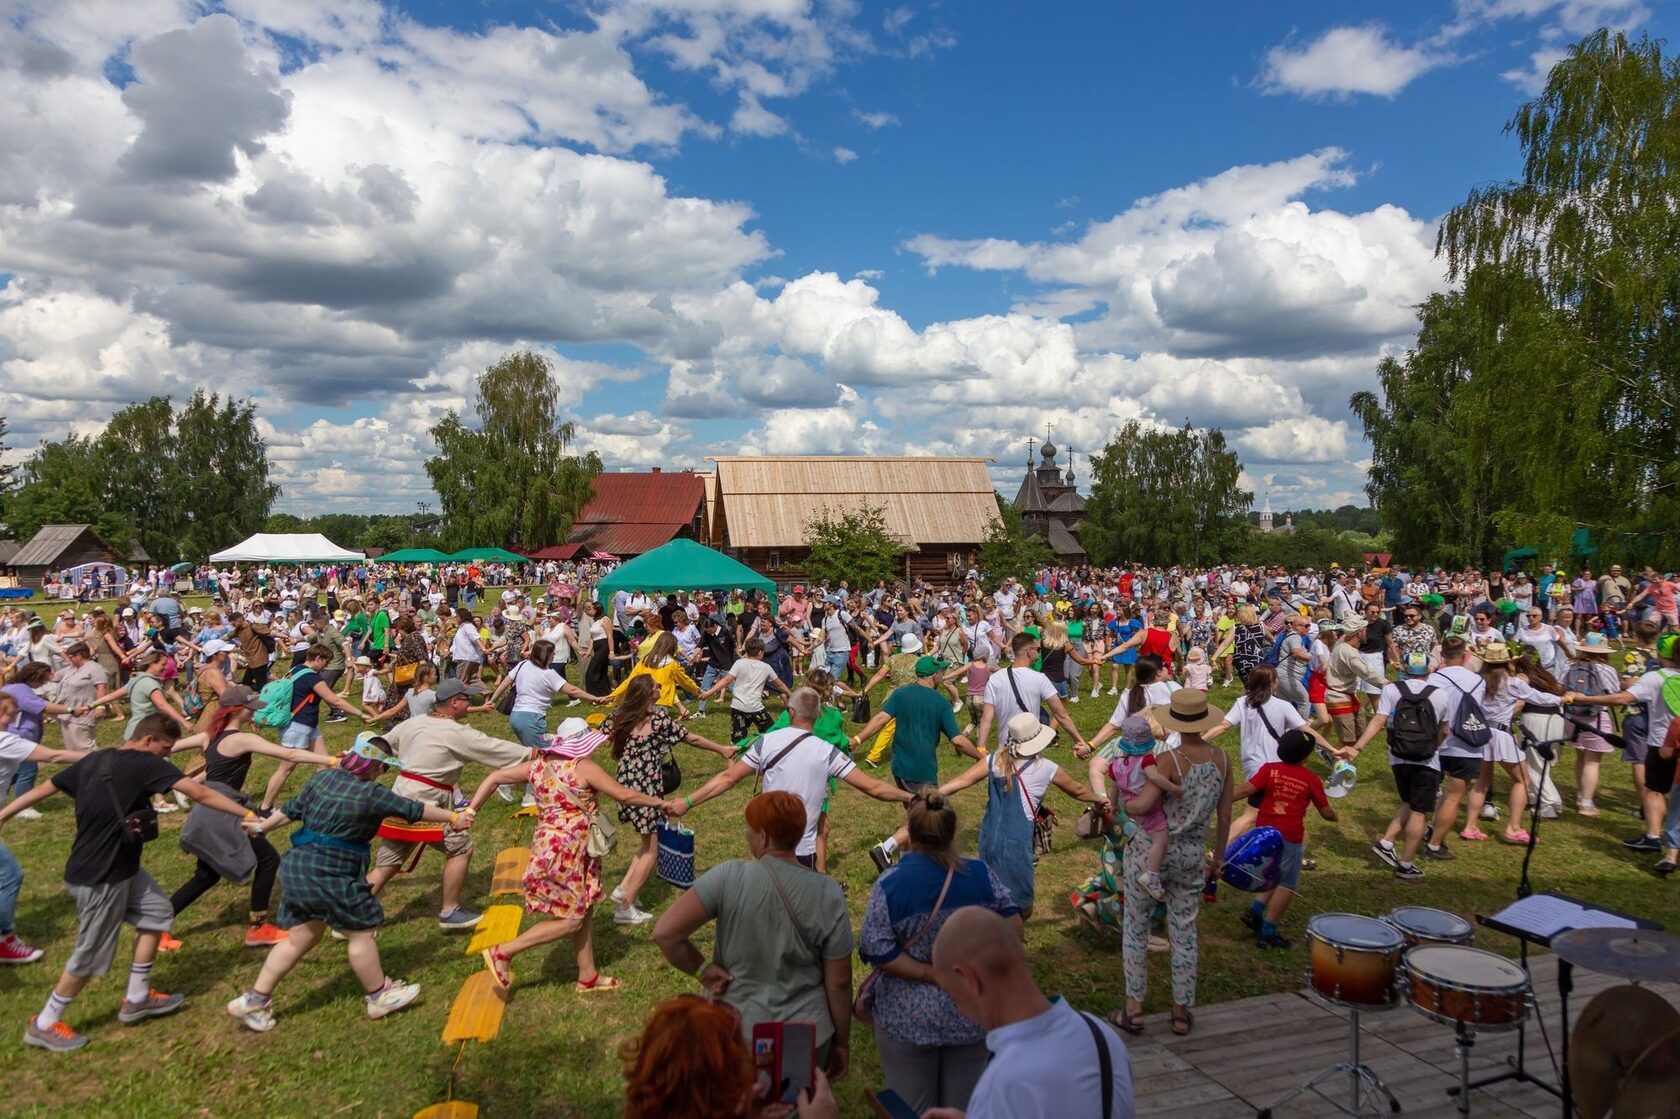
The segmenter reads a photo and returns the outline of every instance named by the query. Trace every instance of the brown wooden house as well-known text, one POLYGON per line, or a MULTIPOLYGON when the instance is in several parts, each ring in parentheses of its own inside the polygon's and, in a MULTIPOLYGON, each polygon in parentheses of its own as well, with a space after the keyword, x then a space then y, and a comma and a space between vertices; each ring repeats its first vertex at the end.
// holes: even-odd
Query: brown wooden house
POLYGON ((985 468, 989 460, 977 457, 762 456, 715 457, 715 482, 706 487, 711 544, 763 574, 783 582, 804 578, 806 524, 822 511, 847 512, 870 506, 883 508, 888 530, 906 548, 905 575, 941 582, 973 565, 976 553, 998 511, 997 498, 985 468))
POLYGON ((95 534, 88 524, 45 525, 9 560, 9 566, 16 572, 19 587, 42 588, 49 574, 92 562, 105 562, 123 566, 129 558, 95 534))

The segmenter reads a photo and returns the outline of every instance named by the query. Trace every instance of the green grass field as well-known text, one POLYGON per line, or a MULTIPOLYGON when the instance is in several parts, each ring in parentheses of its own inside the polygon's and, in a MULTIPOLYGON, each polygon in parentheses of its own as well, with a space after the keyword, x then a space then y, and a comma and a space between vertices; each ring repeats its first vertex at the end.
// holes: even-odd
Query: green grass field
MULTIPOLYGON (((596 910, 596 949, 600 966, 626 983, 619 993, 585 997, 573 993, 574 964, 565 943, 524 956, 499 1037, 486 1045, 446 1046, 438 1040, 453 996, 480 963, 463 955, 465 936, 442 934, 434 923, 442 858, 430 854, 414 875, 399 878, 384 897, 389 922, 379 940, 387 972, 423 984, 418 1004, 382 1022, 368 1022, 340 942, 326 942, 290 976, 275 1000, 280 1026, 268 1035, 251 1034, 225 1015, 221 1006, 254 978, 261 953, 241 946, 247 889, 223 883, 184 913, 175 930, 186 947, 159 959, 153 984, 189 996, 183 1013, 129 1029, 116 1023, 130 941, 126 932, 111 976, 91 984, 67 1017, 92 1043, 77 1054, 53 1055, 22 1046, 23 1024, 43 1001, 74 940, 75 912, 59 881, 72 825, 70 801, 55 796, 40 821, 11 821, 0 835, 26 868, 17 924, 26 939, 49 950, 42 963, 0 971, 0 1040, 14 1070, 6 1114, 43 1116, 75 1105, 94 1114, 132 1116, 406 1116, 453 1095, 477 1103, 485 1116, 613 1116, 621 1108, 620 1049, 660 999, 696 988, 692 980, 668 968, 643 928, 615 928, 606 903, 596 910)), ((1394 796, 1379 751, 1369 751, 1358 789, 1339 803, 1340 823, 1309 822, 1308 849, 1318 860, 1283 928, 1297 943, 1290 952, 1258 952, 1237 921, 1243 896, 1226 888, 1201 917, 1201 1003, 1298 988, 1306 961, 1303 926, 1314 912, 1333 910, 1378 915, 1400 904, 1426 904, 1467 915, 1494 910, 1512 898, 1522 852, 1499 841, 1455 845, 1458 861, 1431 865, 1422 884, 1400 885, 1368 851, 1391 814, 1394 796)), ((1606 761, 1600 818, 1546 822, 1533 871, 1537 885, 1628 909, 1672 926, 1680 923, 1680 891, 1648 874, 1649 856, 1627 857, 1618 841, 1635 830, 1626 766, 1606 761)), ((1051 798, 1062 819, 1055 850, 1038 866, 1038 911, 1027 926, 1028 949, 1042 986, 1092 1010, 1109 1011, 1120 999, 1121 968, 1118 935, 1091 929, 1070 911, 1065 896, 1096 867, 1095 847, 1073 837, 1073 802, 1051 798)), ((874 875, 866 850, 901 818, 901 810, 842 789, 833 818, 831 872, 847 886, 855 918, 860 918, 874 875)), ((531 821, 513 819, 510 806, 494 799, 478 823, 467 902, 482 909, 495 854, 528 839, 531 821)), ((745 785, 691 815, 702 867, 745 853, 739 812, 749 793, 745 785)), ((168 891, 187 879, 193 866, 174 841, 183 815, 164 816, 162 837, 148 848, 145 865, 168 891)), ((853 1030, 853 1075, 837 1088, 845 1115, 868 1114, 860 1090, 879 1081, 869 1030, 853 1030)), ((972 852, 985 793, 978 787, 961 797, 961 847, 972 852)), ((682 751, 685 787, 693 788, 722 764, 712 753, 682 751)), ((1090 700, 1088 693, 1072 712, 1089 735, 1112 712, 1113 699, 1090 700)), ((1157 956, 1146 1009, 1164 1010, 1168 1002, 1165 959, 1157 956)), ((675 893, 657 878, 642 895, 642 906, 658 913, 675 893)), ((727 734, 727 718, 717 708, 694 729, 715 739, 727 734)), ((334 750, 349 745, 357 726, 337 723, 327 729, 334 750)), ((615 883, 630 855, 623 845, 606 863, 607 886, 615 883)), ((490 714, 474 720, 491 733, 506 733, 505 720, 490 714)), ((1483 945, 1514 953, 1515 943, 1484 933, 1483 945)), ((270 764, 259 758, 251 786, 259 791, 270 764)), ((950 752, 941 768, 949 775, 967 761, 950 752)), ((100 738, 114 741, 121 724, 111 721, 100 738)), ((1214 702, 1227 705, 1236 692, 1219 689, 1214 702)), ((1572 804, 1572 777, 1558 782, 1572 804)))

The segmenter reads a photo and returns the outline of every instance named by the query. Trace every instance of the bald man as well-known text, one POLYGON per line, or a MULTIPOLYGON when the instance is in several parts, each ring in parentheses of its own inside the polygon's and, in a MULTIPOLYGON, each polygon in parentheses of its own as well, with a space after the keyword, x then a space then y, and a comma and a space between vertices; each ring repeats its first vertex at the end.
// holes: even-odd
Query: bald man
POLYGON ((929 1109, 921 1119, 1070 1119, 1134 1119, 1134 1104, 1129 1056, 1120 1038, 1094 1016, 1078 1012, 1061 999, 1047 999, 1033 979, 1024 951, 1019 920, 1005 918, 988 909, 972 906, 959 909, 946 920, 935 941, 932 963, 937 980, 961 1012, 986 1029, 992 1059, 976 1085, 967 1112, 944 1108, 929 1109))

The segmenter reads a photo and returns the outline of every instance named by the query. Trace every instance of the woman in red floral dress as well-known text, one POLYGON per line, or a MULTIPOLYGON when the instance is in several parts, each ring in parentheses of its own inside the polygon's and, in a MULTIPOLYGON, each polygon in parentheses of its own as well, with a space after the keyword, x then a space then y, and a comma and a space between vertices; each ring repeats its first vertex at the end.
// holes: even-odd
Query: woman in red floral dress
POLYGON ((482 956, 495 982, 504 990, 512 984, 511 958, 523 951, 569 936, 579 966, 575 991, 586 993, 617 989, 619 980, 596 971, 592 948, 591 909, 603 896, 600 877, 600 860, 587 854, 590 824, 598 811, 598 793, 625 805, 665 810, 667 802, 622 786, 588 757, 607 738, 580 719, 567 719, 531 762, 490 772, 478 788, 471 803, 475 812, 500 785, 528 783, 538 805, 538 821, 531 843, 531 857, 522 882, 526 911, 546 918, 509 942, 485 949, 482 956))

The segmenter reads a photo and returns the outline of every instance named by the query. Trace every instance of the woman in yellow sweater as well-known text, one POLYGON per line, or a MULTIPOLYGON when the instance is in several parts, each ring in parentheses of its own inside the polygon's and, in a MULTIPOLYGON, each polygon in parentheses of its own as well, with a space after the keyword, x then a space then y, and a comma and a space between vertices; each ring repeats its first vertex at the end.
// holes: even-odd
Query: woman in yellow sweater
POLYGON ((682 720, 692 717, 677 695, 679 687, 694 696, 700 695, 701 688, 684 670, 677 656, 678 646, 675 638, 668 632, 661 632, 654 639, 650 648, 626 679, 607 697, 615 704, 623 695, 630 682, 639 676, 651 676, 657 686, 656 705, 662 707, 674 707, 682 720))

